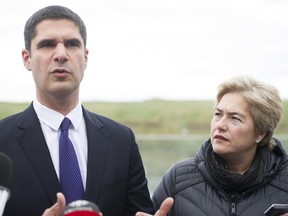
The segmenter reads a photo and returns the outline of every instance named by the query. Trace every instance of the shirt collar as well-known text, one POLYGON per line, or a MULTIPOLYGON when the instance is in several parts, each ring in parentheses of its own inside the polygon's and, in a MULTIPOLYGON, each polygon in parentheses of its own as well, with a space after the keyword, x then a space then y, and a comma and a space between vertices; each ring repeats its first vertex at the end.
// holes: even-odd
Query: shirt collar
MULTIPOLYGON (((40 121, 52 128, 52 129, 56 131, 59 129, 62 122, 65 116, 62 114, 43 105, 36 99, 33 102, 33 106, 40 121)), ((69 113, 65 117, 69 118, 74 128, 77 130, 80 125, 81 121, 83 118, 83 114, 82 109, 80 101, 75 108, 69 113)))

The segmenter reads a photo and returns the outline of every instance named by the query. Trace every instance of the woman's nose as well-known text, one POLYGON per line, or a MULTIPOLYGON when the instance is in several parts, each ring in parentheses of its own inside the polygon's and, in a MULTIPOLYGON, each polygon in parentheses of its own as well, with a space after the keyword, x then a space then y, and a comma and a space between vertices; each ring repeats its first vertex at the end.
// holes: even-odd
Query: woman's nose
POLYGON ((216 128, 223 130, 226 130, 227 128, 227 118, 223 117, 222 118, 217 120, 215 124, 216 124, 216 128))

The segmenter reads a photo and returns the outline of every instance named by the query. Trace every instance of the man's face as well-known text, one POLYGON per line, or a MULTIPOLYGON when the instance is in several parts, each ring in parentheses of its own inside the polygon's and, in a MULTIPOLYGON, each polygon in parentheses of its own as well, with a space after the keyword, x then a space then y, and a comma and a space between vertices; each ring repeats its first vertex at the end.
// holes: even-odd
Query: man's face
POLYGON ((88 56, 88 50, 84 47, 84 43, 79 31, 79 28, 71 21, 67 19, 62 19, 56 20, 51 19, 47 20, 44 20, 36 26, 36 35, 31 42, 31 53, 25 49, 22 52, 22 56, 25 67, 32 72, 36 87, 36 94, 39 101, 48 99, 50 97, 65 97, 74 95, 78 97, 79 93, 79 86, 83 78, 86 67, 88 56))

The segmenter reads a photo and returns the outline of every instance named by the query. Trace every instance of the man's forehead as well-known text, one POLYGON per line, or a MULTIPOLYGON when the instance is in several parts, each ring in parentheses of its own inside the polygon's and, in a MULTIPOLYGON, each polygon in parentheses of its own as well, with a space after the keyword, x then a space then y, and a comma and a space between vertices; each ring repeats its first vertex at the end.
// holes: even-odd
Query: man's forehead
POLYGON ((74 39, 76 38, 82 42, 83 42, 83 40, 80 33, 79 28, 74 22, 67 19, 56 19, 58 20, 52 19, 46 19, 48 20, 44 20, 39 23, 38 24, 35 29, 35 34, 36 32, 34 39, 39 40, 48 39, 53 40, 64 39, 62 40, 74 39))

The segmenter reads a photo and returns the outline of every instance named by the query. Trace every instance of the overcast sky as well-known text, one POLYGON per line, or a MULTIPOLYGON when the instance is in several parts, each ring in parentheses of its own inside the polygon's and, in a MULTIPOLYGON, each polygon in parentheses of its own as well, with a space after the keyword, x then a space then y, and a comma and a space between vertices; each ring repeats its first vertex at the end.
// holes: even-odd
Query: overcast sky
POLYGON ((31 73, 24 68, 21 57, 21 51, 24 46, 23 37, 24 24, 31 14, 40 8, 52 4, 59 4, 69 7, 80 15, 86 24, 88 33, 89 62, 81 88, 81 95, 82 101, 92 100, 103 101, 140 101, 158 98, 163 99, 183 100, 198 99, 214 99, 216 92, 217 85, 224 80, 234 75, 247 74, 278 87, 282 97, 288 100, 288 0, 173 0, 60 0, 56 1, 50 0, 1 0, 0 7, 0 24, 1 70, 0 101, 32 101, 35 96, 33 79, 31 73))

